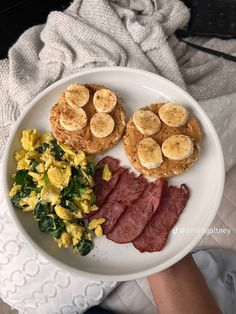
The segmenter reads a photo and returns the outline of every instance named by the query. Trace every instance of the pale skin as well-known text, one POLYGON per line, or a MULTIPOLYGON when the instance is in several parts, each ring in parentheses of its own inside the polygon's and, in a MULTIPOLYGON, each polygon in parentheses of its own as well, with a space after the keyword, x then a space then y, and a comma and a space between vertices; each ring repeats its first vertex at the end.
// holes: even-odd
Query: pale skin
POLYGON ((186 257, 172 266, 165 270, 148 277, 148 281, 153 295, 154 300, 158 309, 159 314, 202 314, 222 314, 208 287, 200 271, 194 261, 191 255, 187 255, 186 257))

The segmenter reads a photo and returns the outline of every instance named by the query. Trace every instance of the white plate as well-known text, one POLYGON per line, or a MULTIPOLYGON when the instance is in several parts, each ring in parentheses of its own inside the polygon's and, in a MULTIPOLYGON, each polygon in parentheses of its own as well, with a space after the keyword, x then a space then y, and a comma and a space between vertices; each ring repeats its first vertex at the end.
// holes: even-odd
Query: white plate
MULTIPOLYGON (((51 261, 70 271, 93 279, 110 280, 128 280, 146 276, 164 269, 178 261, 194 248, 204 234, 197 229, 209 227, 217 212, 222 197, 224 182, 224 167, 223 156, 219 140, 212 124, 205 113, 194 99, 179 87, 167 80, 157 75, 144 71, 127 68, 116 67, 112 68, 100 68, 83 71, 61 80, 50 86, 36 97, 17 122, 9 139, 5 152, 3 170, 4 193, 11 214, 16 224, 35 249, 51 261), (123 97, 128 116, 142 106, 161 100, 173 101, 183 105, 199 119, 203 129, 203 136, 201 156, 198 162, 187 172, 172 179, 170 183, 177 184, 185 183, 191 188, 191 197, 176 226, 181 231, 176 234, 171 233, 165 247, 161 252, 153 253, 141 253, 130 244, 124 245, 115 244, 104 237, 95 240, 95 247, 91 253, 85 257, 73 254, 71 249, 58 249, 52 238, 48 235, 40 232, 37 225, 30 214, 23 213, 13 207, 8 197, 8 192, 12 184, 10 174, 14 172, 16 164, 13 157, 14 151, 20 147, 19 142, 22 130, 29 128, 36 128, 42 132, 49 131, 49 114, 51 106, 56 102, 59 95, 70 84, 75 82, 104 84, 114 90, 123 97), (184 228, 195 228, 196 232, 183 232, 184 228)), ((123 165, 132 168, 123 151, 122 140, 116 147, 110 150, 107 154, 120 159, 123 165)))

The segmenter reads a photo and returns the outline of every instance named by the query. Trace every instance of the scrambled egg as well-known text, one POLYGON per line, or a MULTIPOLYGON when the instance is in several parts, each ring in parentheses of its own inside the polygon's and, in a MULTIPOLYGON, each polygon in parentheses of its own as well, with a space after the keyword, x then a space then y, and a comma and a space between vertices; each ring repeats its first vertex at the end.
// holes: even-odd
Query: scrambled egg
POLYGON ((23 148, 27 151, 28 151, 34 147, 36 145, 39 135, 38 131, 35 129, 33 130, 24 130, 22 135, 21 142, 23 148))
POLYGON ((111 179, 112 175, 112 174, 107 164, 105 164, 103 168, 102 177, 103 180, 108 181, 111 179))
POLYGON ((88 230, 94 230, 96 236, 99 237, 103 235, 103 231, 101 226, 105 221, 105 219, 104 218, 100 218, 98 219, 94 219, 90 222, 88 226, 88 230))
MULTIPOLYGON (((92 156, 88 156, 82 151, 76 152, 66 145, 57 143, 51 133, 40 135, 38 130, 23 130, 21 139, 22 149, 15 152, 15 158, 17 162, 16 174, 13 173, 14 183, 9 193, 10 198, 15 206, 21 209, 25 212, 31 211, 38 222, 41 232, 49 232, 57 243, 59 248, 63 247, 67 248, 72 244, 75 251, 79 251, 83 255, 87 255, 92 248, 92 240, 94 236, 102 236, 103 232, 101 226, 105 219, 95 219, 86 225, 86 215, 99 209, 95 204, 95 196, 93 190, 94 183, 93 176, 95 169, 94 161, 92 156)), ((108 181, 111 177, 111 172, 106 164, 103 170, 103 179, 108 181)))

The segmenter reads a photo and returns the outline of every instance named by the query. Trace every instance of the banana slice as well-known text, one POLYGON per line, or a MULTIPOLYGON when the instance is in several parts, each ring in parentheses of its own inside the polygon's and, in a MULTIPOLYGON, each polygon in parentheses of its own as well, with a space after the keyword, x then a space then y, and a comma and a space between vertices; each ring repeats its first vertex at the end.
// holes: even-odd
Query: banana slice
POLYGON ((158 168, 161 164, 163 161, 161 149, 159 145, 156 141, 151 138, 147 137, 140 141, 138 148, 138 156, 141 164, 148 169, 158 168))
POLYGON ((89 99, 89 91, 84 85, 78 84, 70 84, 72 85, 68 86, 65 92, 65 97, 68 104, 72 107, 82 107, 86 105, 88 103, 89 99))
POLYGON ((185 124, 187 121, 189 117, 189 115, 186 109, 182 106, 177 104, 167 103, 160 107, 160 108, 158 112, 161 120, 167 125, 171 127, 179 127, 185 124))
POLYGON ((172 135, 163 142, 162 147, 162 149, 163 155, 172 160, 182 160, 187 158, 191 156, 193 152, 193 143, 190 137, 185 135, 172 135))
POLYGON ((114 109, 117 103, 117 99, 116 94, 112 91, 108 89, 100 89, 94 94, 93 101, 95 107, 98 112, 102 112, 109 113, 114 109))
POLYGON ((60 119, 60 123, 63 128, 68 131, 79 131, 83 129, 86 126, 87 122, 87 117, 85 111, 81 108, 68 108, 61 114, 60 119))
POLYGON ((97 112, 92 118, 90 122, 90 127, 91 131, 95 137, 102 138, 106 137, 112 133, 114 129, 115 124, 113 119, 109 114, 101 112, 97 112))
POLYGON ((135 112, 133 116, 133 121, 135 125, 140 132, 145 135, 152 135, 156 133, 160 130, 161 126, 161 122, 159 118, 156 114, 151 111, 147 110, 139 110, 135 112))

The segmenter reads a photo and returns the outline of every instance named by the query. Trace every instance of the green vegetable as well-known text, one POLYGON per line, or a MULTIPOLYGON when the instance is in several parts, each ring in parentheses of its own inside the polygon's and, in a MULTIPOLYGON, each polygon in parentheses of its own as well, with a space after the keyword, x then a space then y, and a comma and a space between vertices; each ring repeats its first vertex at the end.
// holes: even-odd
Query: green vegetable
POLYGON ((28 170, 22 169, 23 170, 18 170, 15 177, 15 182, 17 185, 34 186, 34 183, 32 177, 28 175, 28 170))
POLYGON ((81 256, 87 256, 85 255, 89 254, 93 247, 93 242, 87 239, 82 239, 76 246, 77 250, 78 249, 81 256))
POLYGON ((51 235, 56 238, 60 238, 61 234, 65 227, 64 223, 63 222, 58 216, 54 215, 49 215, 41 218, 38 223, 39 224, 39 228, 41 232, 50 232, 51 235))
POLYGON ((28 187, 22 186, 20 191, 17 192, 11 199, 12 202, 14 206, 19 207, 19 203, 21 198, 28 197, 30 194, 33 189, 34 191, 34 187, 28 187))
POLYGON ((19 204, 21 197, 21 191, 18 191, 11 199, 12 202, 15 207, 18 207, 19 205, 19 204))
POLYGON ((45 185, 49 184, 50 183, 49 178, 47 173, 44 177, 44 181, 45 185))
POLYGON ((91 180, 90 182, 91 177, 84 171, 85 170, 79 169, 78 178, 79 183, 85 186, 90 187, 91 185, 91 180))
POLYGON ((62 206, 72 211, 72 212, 77 210, 78 209, 77 206, 72 202, 74 201, 67 200, 63 198, 62 197, 61 204, 62 206))
POLYGON ((54 227, 55 229, 49 233, 52 235, 52 236, 58 239, 60 238, 63 230, 64 230, 65 226, 63 222, 59 217, 55 215, 54 220, 54 227))
POLYGON ((53 218, 49 216, 45 216, 40 219, 38 223, 40 231, 43 232, 48 232, 53 230, 54 228, 54 223, 53 218))
POLYGON ((94 192, 93 192, 89 195, 91 195, 91 198, 90 202, 91 206, 95 204, 96 202, 96 196, 94 192))
POLYGON ((36 168, 38 165, 39 164, 38 161, 34 160, 32 160, 30 164, 31 169, 33 172, 37 172, 37 168, 36 168))
POLYGON ((62 156, 64 155, 64 152, 62 148, 57 144, 56 140, 53 140, 49 143, 51 143, 53 147, 51 149, 51 153, 55 158, 56 160, 60 161, 62 156))
POLYGON ((47 151, 45 150, 51 146, 47 143, 43 143, 42 145, 38 146, 35 150, 39 153, 45 153, 43 152, 47 151))
POLYGON ((64 199, 70 199, 68 200, 75 198, 73 197, 78 197, 84 192, 85 188, 78 180, 79 179, 75 176, 71 178, 69 184, 62 192, 62 197, 66 198, 64 199))
POLYGON ((36 219, 40 219, 48 215, 50 211, 50 207, 46 204, 40 203, 38 203, 34 209, 34 218, 36 219))
POLYGON ((95 172, 96 168, 95 164, 92 163, 88 165, 87 170, 87 174, 91 176, 93 176, 95 172))

